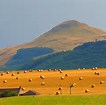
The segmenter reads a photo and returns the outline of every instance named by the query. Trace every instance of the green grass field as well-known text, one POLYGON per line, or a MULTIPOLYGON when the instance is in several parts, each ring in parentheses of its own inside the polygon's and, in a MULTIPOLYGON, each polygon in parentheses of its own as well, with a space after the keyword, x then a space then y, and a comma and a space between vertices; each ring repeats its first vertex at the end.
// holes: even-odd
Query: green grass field
POLYGON ((15 97, 5 98, 1 98, 0 101, 0 105, 106 105, 106 95, 82 95, 76 96, 78 95, 73 95, 71 96, 29 96, 23 97, 25 96, 19 97, 15 97))

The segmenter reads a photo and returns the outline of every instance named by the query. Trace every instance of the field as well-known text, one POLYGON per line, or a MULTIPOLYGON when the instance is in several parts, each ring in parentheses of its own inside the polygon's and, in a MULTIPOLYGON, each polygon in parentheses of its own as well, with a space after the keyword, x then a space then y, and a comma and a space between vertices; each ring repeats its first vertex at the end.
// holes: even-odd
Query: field
POLYGON ((47 71, 49 70, 41 71, 21 71, 5 72, 1 72, 0 81, 0 88, 9 88, 18 87, 20 86, 26 90, 22 90, 19 92, 23 93, 29 90, 34 90, 41 94, 38 96, 21 96, 6 98, 0 98, 0 105, 106 105, 105 96, 106 98, 106 69, 100 69, 96 70, 88 69, 84 69, 82 70, 74 70, 66 71, 68 70, 61 71, 55 70, 57 71, 47 71), (57 97, 56 92, 60 92, 60 93, 57 97), (73 86, 70 90, 70 85, 71 87, 73 84, 73 86), (85 90, 90 90, 87 92, 85 92, 85 90), (60 90, 58 89, 61 88, 60 90))
POLYGON ((0 99, 0 105, 106 105, 106 95, 79 95, 81 96, 77 95, 72 95, 70 96, 34 96, 36 97, 30 96, 31 97, 27 96, 25 97, 23 96, 19 97, 3 98, 0 99))
POLYGON ((22 87, 26 89, 20 92, 23 93, 29 90, 33 90, 36 91, 42 95, 55 95, 58 90, 62 95, 70 95, 70 84, 71 86, 74 82, 76 84, 75 86, 71 88, 71 94, 75 95, 79 95, 84 94, 82 95, 97 94, 106 94, 106 71, 105 69, 101 69, 95 70, 87 69, 89 70, 74 70, 66 71, 64 70, 61 74, 60 71, 43 71, 37 72, 39 71, 35 71, 29 72, 28 70, 25 74, 24 71, 19 71, 19 74, 17 74, 17 71, 11 72, 10 73, 2 72, 0 72, 4 74, 1 76, 0 77, 0 88, 8 88, 17 87, 21 86, 22 87), (44 79, 40 78, 40 76, 44 76, 44 79), (85 90, 89 90, 89 92, 85 92, 85 90), (82 77, 82 80, 79 80, 80 77, 82 77), (59 90, 60 87, 62 87, 62 90, 59 90), (29 79, 33 79, 30 81, 29 83, 29 79), (6 83, 2 81, 6 80, 6 83), (99 83, 102 81, 104 83, 99 83), (64 77, 62 80, 61 77, 64 77), (42 86, 42 82, 44 83, 42 86), (18 78, 18 79, 15 78, 19 77, 18 78), (94 87, 91 86, 94 85, 94 87), (13 77, 12 75, 13 73, 13 77), (98 73, 100 74, 97 74, 98 73))

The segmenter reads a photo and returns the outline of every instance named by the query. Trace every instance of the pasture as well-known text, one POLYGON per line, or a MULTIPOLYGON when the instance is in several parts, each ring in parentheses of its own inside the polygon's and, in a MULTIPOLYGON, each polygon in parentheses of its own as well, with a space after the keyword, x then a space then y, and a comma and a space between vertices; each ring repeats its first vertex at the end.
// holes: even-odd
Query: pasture
POLYGON ((0 100, 0 105, 106 105, 106 98, 105 100, 106 95, 79 95, 81 96, 77 95, 69 95, 71 96, 67 95, 69 96, 26 96, 26 97, 24 96, 18 97, 2 98, 0 100))
POLYGON ((55 95, 57 91, 61 95, 70 95, 70 93, 73 95, 81 95, 98 94, 106 94, 106 69, 100 69, 96 70, 86 69, 88 70, 84 69, 86 70, 66 70, 62 71, 62 72, 57 70, 51 71, 46 70, 44 71, 21 71, 5 72, 1 72, 0 79, 0 88, 12 88, 21 86, 25 89, 21 90, 21 93, 23 93, 29 90, 33 90, 39 92, 41 96, 44 95, 46 96, 55 95), (70 85, 73 85, 71 84, 75 84, 71 89, 70 91, 70 85), (87 92, 85 91, 88 90, 87 92))

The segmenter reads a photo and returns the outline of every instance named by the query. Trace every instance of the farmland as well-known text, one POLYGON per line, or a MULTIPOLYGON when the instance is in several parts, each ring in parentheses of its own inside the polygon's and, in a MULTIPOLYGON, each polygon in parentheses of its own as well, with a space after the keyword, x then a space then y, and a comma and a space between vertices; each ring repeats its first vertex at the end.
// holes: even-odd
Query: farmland
POLYGON ((0 105, 106 105, 106 101, 105 99, 106 95, 79 95, 81 96, 77 95, 73 95, 69 96, 70 95, 66 96, 38 96, 32 97, 34 96, 17 97, 5 98, 1 98, 0 101, 0 105))
POLYGON ((3 75, 0 75, 0 88, 10 88, 17 87, 22 86, 20 87, 26 88, 20 92, 23 93, 29 90, 33 90, 36 91, 42 95, 55 95, 58 90, 62 95, 70 95, 70 84, 71 86, 74 82, 75 84, 75 86, 71 88, 71 94, 74 95, 81 95, 98 94, 106 94, 106 70, 104 69, 93 70, 89 69, 85 70, 73 70, 67 71, 67 70, 60 73, 61 72, 57 70, 55 71, 47 71, 49 70, 41 71, 34 71, 30 72, 30 71, 25 72, 23 71, 18 71, 20 72, 14 71, 9 73, 3 72, 0 73, 3 75), (60 89, 59 91, 59 87, 62 87, 61 91, 60 89), (85 92, 85 90, 90 90, 87 92, 85 92), (39 77, 41 76, 45 77, 43 78, 39 77), (94 85, 94 87, 91 86, 94 85), (61 78, 64 77, 63 79, 61 78), (100 82, 102 81, 103 83, 100 82), (100 74, 97 74, 98 73, 100 74), (81 78, 83 79, 80 79, 81 78), (5 81, 7 82, 4 82, 5 81))

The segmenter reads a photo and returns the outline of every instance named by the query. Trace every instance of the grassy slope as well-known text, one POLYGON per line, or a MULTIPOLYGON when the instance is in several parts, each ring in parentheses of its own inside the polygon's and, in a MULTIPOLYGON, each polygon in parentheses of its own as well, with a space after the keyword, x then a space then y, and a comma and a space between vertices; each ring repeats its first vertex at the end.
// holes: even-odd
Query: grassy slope
POLYGON ((30 96, 24 97, 18 97, 8 98, 4 98, 0 99, 0 105, 106 105, 106 101, 105 99, 106 95, 90 95, 86 96, 82 95, 83 96, 42 96, 38 97, 40 96, 36 97, 31 96, 29 97, 30 96))
POLYGON ((104 36, 106 36, 105 33, 106 35, 106 33, 99 29, 95 28, 94 28, 83 23, 77 22, 79 21, 69 20, 71 21, 66 21, 52 28, 52 29, 45 33, 44 34, 33 41, 27 44, 26 43, 26 47, 28 45, 36 45, 42 47, 46 47, 51 48, 57 51, 67 50, 72 49, 79 45, 80 45, 85 42, 94 41, 94 40, 99 38, 100 39, 99 37, 104 36))

